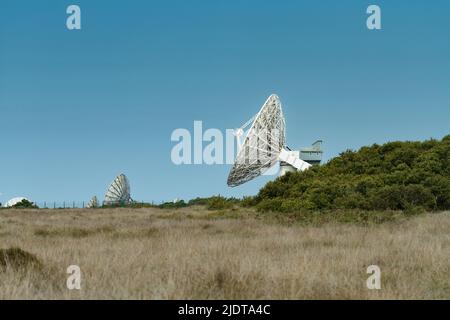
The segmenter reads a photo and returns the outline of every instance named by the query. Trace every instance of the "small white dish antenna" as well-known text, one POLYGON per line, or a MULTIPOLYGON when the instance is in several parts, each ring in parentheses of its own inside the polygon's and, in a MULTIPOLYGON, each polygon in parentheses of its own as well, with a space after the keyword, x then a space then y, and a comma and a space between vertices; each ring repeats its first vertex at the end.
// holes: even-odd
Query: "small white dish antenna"
POLYGON ((108 189, 106 193, 105 198, 103 203, 106 205, 117 205, 128 204, 132 202, 130 191, 130 186, 128 178, 124 174, 120 174, 111 184, 108 189))
POLYGON ((86 207, 87 208, 97 208, 98 206, 98 201, 96 196, 94 196, 88 203, 86 207))
POLYGON ((4 207, 12 207, 17 204, 22 202, 24 200, 30 201, 27 198, 23 197, 16 197, 14 198, 13 198, 6 202, 3 206, 4 207))

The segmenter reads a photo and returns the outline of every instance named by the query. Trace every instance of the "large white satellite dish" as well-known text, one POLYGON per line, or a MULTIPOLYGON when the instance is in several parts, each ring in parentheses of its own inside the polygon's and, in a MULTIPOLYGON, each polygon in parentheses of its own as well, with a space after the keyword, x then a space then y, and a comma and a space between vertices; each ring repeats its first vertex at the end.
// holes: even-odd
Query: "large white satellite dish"
POLYGON ((128 179, 124 174, 120 174, 111 184, 108 189, 106 193, 105 198, 103 203, 106 205, 119 205, 128 204, 132 202, 130 191, 130 185, 128 179))
MULTIPOLYGON (((299 155, 299 151, 291 151, 286 148, 285 128, 285 121, 280 100, 277 95, 272 94, 264 104, 256 116, 252 118, 240 128, 234 132, 238 141, 239 151, 234 164, 229 174, 227 184, 232 187, 240 185, 253 179, 263 174, 274 165, 279 162, 285 167, 288 166, 297 170, 302 171, 307 169, 312 165, 300 159, 299 155), (242 144, 241 138, 251 122, 251 125, 242 144)), ((289 170, 282 170, 283 173, 289 170)))

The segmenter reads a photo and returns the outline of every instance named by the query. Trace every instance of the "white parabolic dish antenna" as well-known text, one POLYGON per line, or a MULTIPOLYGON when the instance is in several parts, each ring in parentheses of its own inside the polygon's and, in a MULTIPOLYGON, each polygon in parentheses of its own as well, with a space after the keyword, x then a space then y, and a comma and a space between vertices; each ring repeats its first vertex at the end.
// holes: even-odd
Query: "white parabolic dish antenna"
POLYGON ((240 185, 253 179, 263 174, 278 162, 281 161, 300 171, 306 170, 312 165, 300 159, 298 153, 286 149, 285 126, 285 121, 280 100, 277 95, 272 94, 264 104, 258 114, 241 127, 235 131, 236 136, 238 140, 239 151, 234 164, 229 174, 227 184, 232 187, 240 185), (242 145, 239 140, 251 122, 251 125, 245 137, 242 145))
POLYGON ((108 189, 105 196, 104 205, 108 205, 127 204, 131 202, 130 185, 128 179, 124 174, 120 174, 111 184, 108 189))
POLYGON ((96 196, 94 196, 88 203, 86 207, 89 208, 94 208, 98 207, 98 201, 96 196))
POLYGON ((3 206, 6 207, 12 207, 17 204, 23 201, 24 200, 30 201, 27 198, 23 197, 16 197, 12 199, 11 199, 4 204, 3 206))

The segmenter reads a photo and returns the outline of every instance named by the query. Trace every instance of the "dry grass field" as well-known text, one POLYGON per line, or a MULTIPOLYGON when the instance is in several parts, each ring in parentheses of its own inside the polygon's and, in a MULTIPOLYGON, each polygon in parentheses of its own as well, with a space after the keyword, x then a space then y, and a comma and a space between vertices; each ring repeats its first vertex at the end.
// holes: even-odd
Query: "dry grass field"
POLYGON ((0 261, 0 299, 450 299, 450 213, 429 214, 377 224, 326 223, 318 225, 283 224, 259 216, 247 208, 238 213, 208 211, 200 206, 175 210, 145 209, 0 210, 0 261), (81 291, 66 289, 67 267, 74 264, 80 266, 82 274, 81 291), (381 268, 381 290, 367 290, 366 285, 366 267, 374 264, 381 268), (5 249, 19 248, 26 252, 5 249))

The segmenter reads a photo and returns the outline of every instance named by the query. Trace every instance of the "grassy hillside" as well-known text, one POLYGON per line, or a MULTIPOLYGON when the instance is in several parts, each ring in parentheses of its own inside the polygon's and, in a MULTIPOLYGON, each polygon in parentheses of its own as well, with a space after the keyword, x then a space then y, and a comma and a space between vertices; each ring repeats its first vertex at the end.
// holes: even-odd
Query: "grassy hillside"
POLYGON ((348 151, 344 152, 324 165, 299 173, 288 174, 268 184, 261 189, 254 202, 260 210, 289 212, 299 210, 357 209, 368 210, 425 210, 434 211, 450 209, 450 134, 440 141, 436 140, 430 140, 423 142, 392 142, 382 145, 373 145, 369 147, 364 147, 357 151, 348 151))

